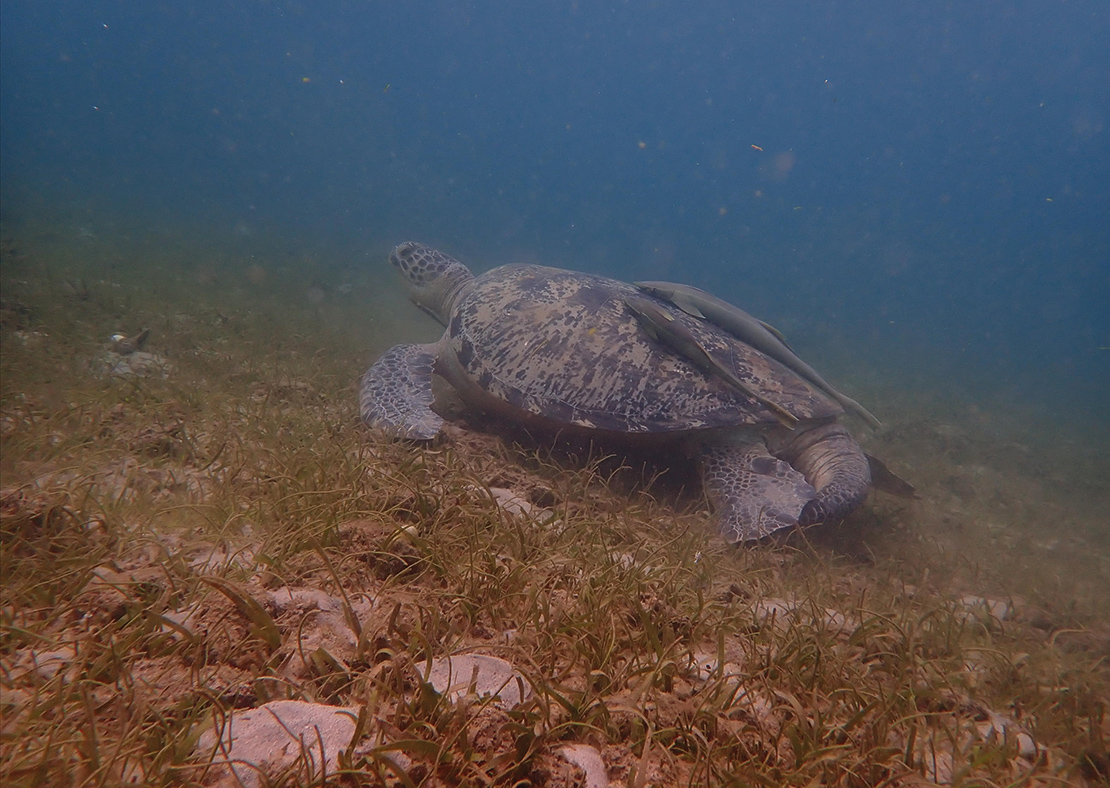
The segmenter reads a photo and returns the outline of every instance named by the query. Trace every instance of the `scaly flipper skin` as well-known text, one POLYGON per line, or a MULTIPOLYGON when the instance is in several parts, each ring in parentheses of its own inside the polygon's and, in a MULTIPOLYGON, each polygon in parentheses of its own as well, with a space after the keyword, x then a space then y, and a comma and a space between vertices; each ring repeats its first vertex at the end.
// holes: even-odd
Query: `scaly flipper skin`
POLYGON ((797 470, 769 453, 761 438, 749 444, 716 443, 705 446, 701 453, 702 478, 706 490, 717 511, 719 527, 727 540, 739 543, 754 541, 782 529, 797 526, 806 506, 816 497, 816 491, 797 470))
POLYGON ((866 455, 844 427, 835 422, 818 426, 802 434, 792 435, 780 445, 770 447, 775 455, 788 462, 805 476, 817 491, 816 497, 806 505, 798 521, 801 526, 835 522, 845 519, 867 496, 871 483, 870 466, 866 455))
POLYGON ((438 434, 444 420, 430 408, 433 402, 432 376, 438 349, 437 345, 401 344, 390 349, 370 367, 361 380, 359 392, 361 417, 369 426, 380 429, 395 437, 417 440, 431 440, 438 434))

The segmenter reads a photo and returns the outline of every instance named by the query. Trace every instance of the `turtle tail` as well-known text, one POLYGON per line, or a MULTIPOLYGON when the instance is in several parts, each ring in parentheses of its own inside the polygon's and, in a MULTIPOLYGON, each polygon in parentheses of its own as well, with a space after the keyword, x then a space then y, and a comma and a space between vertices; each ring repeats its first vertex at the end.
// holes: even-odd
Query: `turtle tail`
POLYGON ((813 428, 795 437, 774 453, 797 469, 816 490, 816 497, 804 506, 798 520, 799 525, 804 526, 843 520, 863 502, 869 492, 871 481, 869 465, 866 455, 844 427, 835 422, 813 428))

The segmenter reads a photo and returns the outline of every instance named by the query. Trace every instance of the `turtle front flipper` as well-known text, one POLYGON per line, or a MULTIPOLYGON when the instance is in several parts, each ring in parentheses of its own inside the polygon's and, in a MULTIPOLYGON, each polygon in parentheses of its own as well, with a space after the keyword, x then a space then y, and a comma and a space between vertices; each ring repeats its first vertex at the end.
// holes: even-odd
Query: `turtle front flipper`
POLYGON ((833 422, 815 427, 800 434, 790 434, 782 446, 772 446, 775 455, 787 461, 804 475, 816 490, 816 497, 806 505, 798 523, 803 526, 843 520, 864 501, 871 487, 871 474, 868 459, 858 444, 843 426, 833 422))
POLYGON ((705 446, 701 453, 702 475, 705 488, 716 509, 720 527, 725 537, 734 542, 746 542, 759 539, 781 529, 797 526, 805 506, 813 500, 816 493, 805 477, 786 462, 771 455, 761 439, 750 443, 715 443, 705 446))
POLYGON ((432 377, 438 346, 423 344, 401 344, 393 347, 380 357, 361 378, 359 393, 361 417, 369 426, 383 430, 396 437, 418 440, 432 440, 438 433, 445 420, 432 410, 433 398, 432 377))

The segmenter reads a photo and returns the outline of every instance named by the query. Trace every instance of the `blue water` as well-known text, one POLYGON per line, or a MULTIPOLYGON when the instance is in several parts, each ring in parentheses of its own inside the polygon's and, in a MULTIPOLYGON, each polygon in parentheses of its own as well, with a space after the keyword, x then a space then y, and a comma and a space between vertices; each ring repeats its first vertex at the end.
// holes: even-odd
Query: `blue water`
POLYGON ((164 226, 190 222, 217 237, 276 236, 341 250, 375 249, 412 237, 439 245, 479 268, 523 258, 629 278, 669 278, 699 284, 786 328, 804 355, 840 354, 832 363, 932 386, 999 392, 1080 418, 1103 415, 1110 384, 1110 6, 1105 0, 1028 0, 904 3, 876 0, 781 2, 377 2, 5 0, 0 11, 0 164, 4 220, 18 221, 44 204, 79 204, 164 226))

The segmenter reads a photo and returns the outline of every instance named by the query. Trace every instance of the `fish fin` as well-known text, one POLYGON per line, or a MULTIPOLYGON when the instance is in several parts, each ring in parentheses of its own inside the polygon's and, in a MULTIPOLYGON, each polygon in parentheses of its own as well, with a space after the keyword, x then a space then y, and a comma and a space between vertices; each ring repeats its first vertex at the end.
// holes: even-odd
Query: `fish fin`
POLYGON ((641 290, 655 297, 672 304, 688 314, 703 320, 707 319, 703 312, 699 309, 694 300, 687 295, 677 292, 677 287, 688 287, 665 282, 634 282, 633 284, 641 290))
POLYGON ((786 348, 792 352, 794 351, 781 331, 772 325, 756 318, 757 322, 783 344, 786 348))
POLYGON ((798 425, 799 419, 783 407, 756 392, 737 377, 734 371, 730 369, 708 352, 704 346, 699 343, 698 347, 710 362, 712 371, 735 388, 759 403, 770 412, 784 426, 792 430, 798 425))
POLYGON ((655 323, 644 310, 637 305, 636 301, 641 299, 624 298, 624 301, 626 305, 633 313, 637 320, 645 331, 653 340, 662 341, 659 330, 655 323))
POLYGON ((700 319, 706 319, 704 314, 691 299, 683 295, 677 294, 673 294, 668 300, 684 312, 700 319))
POLYGON ((795 429, 799 423, 799 419, 781 406, 763 397, 756 396, 757 401, 772 413, 782 426, 786 427, 791 430, 795 429))
POLYGON ((833 390, 832 393, 835 399, 848 411, 850 411, 861 418, 874 429, 880 429, 882 424, 878 419, 865 408, 853 399, 833 390))
MULTIPOLYGON (((759 394, 738 378, 734 371, 713 356, 706 346, 692 335, 684 336, 680 340, 675 334, 680 324, 674 317, 657 309, 644 299, 626 297, 625 302, 651 337, 668 345, 679 355, 696 366, 720 378, 770 411, 783 426, 793 430, 800 420, 784 408, 759 394), (658 312, 658 316, 675 324, 670 329, 661 327, 652 316, 653 311, 658 312)), ((680 298, 673 303, 685 311, 680 298)))

